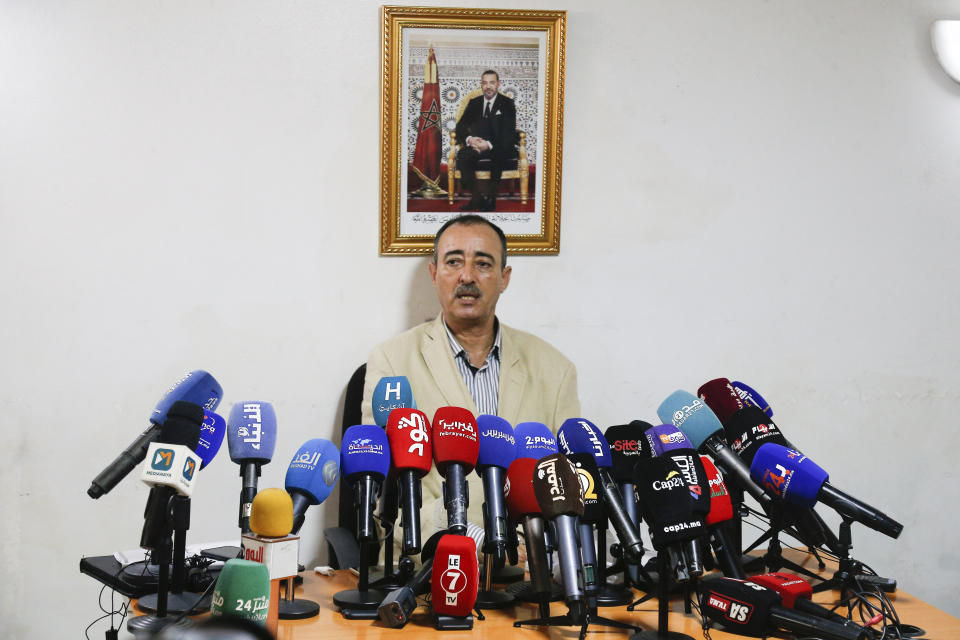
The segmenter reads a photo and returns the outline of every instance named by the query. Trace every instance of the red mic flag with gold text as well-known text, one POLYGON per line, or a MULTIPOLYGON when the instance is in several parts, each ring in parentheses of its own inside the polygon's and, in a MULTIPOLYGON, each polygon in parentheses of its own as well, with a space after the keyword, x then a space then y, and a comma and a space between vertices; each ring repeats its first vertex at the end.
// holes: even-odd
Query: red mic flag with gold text
POLYGON ((442 146, 440 126, 441 117, 437 63, 433 47, 431 45, 425 69, 425 78, 413 165, 428 178, 435 181, 439 178, 441 171, 441 154, 442 146))

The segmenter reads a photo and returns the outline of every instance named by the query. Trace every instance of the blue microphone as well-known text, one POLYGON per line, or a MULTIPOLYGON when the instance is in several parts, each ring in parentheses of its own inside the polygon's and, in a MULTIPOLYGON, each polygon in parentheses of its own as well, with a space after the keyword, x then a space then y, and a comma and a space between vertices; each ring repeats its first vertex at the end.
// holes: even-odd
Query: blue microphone
POLYGON ((652 451, 654 456, 658 457, 669 451, 679 449, 694 449, 689 440, 675 425, 669 423, 652 427, 645 432, 652 451))
POLYGON ((476 468, 477 474, 483 479, 484 497, 483 513, 485 536, 482 551, 490 554, 498 564, 504 559, 507 542, 507 513, 505 504, 504 487, 507 469, 516 457, 516 441, 514 431, 507 420, 493 415, 484 414, 477 417, 477 423, 479 435, 479 450, 476 468))
POLYGON ((219 452, 225 435, 227 426, 224 418, 212 410, 204 409, 203 411, 204 415, 200 437, 196 450, 201 459, 201 469, 205 468, 219 452))
POLYGON ((137 466, 145 457, 150 444, 156 440, 160 432, 160 427, 166 420, 169 409, 176 401, 184 401, 199 405, 212 411, 218 406, 223 394, 222 387, 208 372, 196 370, 185 375, 166 391, 158 402, 149 419, 151 424, 99 474, 93 480, 87 492, 90 497, 96 499, 107 493, 137 466))
POLYGON ((344 434, 340 455, 342 476, 352 485, 354 493, 354 505, 357 510, 357 539, 362 542, 371 542, 377 540, 373 514, 380 487, 390 468, 390 451, 387 437, 383 429, 375 425, 355 425, 348 428, 344 434))
POLYGON ((731 385, 745 404, 755 406, 762 410, 768 418, 773 418, 773 411, 769 403, 755 390, 743 382, 737 381, 733 381, 731 385))
POLYGON ((239 515, 239 526, 243 534, 250 534, 249 519, 253 500, 257 493, 257 484, 261 466, 270 462, 275 448, 277 428, 276 414, 271 403, 258 401, 236 402, 231 409, 227 423, 227 436, 229 452, 232 461, 240 465, 240 474, 242 481, 239 515))
POLYGON ((305 513, 309 506, 321 504, 333 491, 340 473, 339 461, 340 457, 339 451, 334 443, 322 438, 307 440, 295 453, 286 473, 285 480, 285 489, 291 495, 293 502, 294 522, 291 534, 297 534, 305 521, 305 513))
POLYGON ((526 458, 539 459, 551 454, 559 452, 556 437, 545 424, 538 422, 524 422, 516 425, 514 429, 515 442, 515 459, 526 458))
POLYGON ((725 439, 723 426, 710 408, 700 399, 687 391, 677 390, 665 399, 657 409, 658 416, 665 423, 673 423, 687 437, 694 448, 701 453, 709 453, 727 469, 736 478, 740 485, 764 507, 771 503, 771 498, 751 479, 749 469, 741 459, 729 448, 725 439))
POLYGON ((405 376, 391 376, 381 378, 376 385, 371 396, 372 407, 375 424, 382 428, 386 427, 389 415, 392 410, 398 408, 416 408, 411 385, 405 376))
POLYGON ((892 538, 898 538, 904 526, 881 512, 833 487, 830 483, 828 473, 801 453, 775 443, 767 443, 758 448, 750 468, 752 477, 776 496, 791 503, 810 508, 818 502, 823 502, 834 509, 845 518, 859 522, 892 538))
POLYGON ((598 466, 601 489, 608 516, 623 546, 626 555, 631 559, 641 557, 643 552, 642 543, 636 527, 628 515, 624 504, 624 500, 618 485, 611 472, 612 460, 609 444, 601 431, 588 420, 581 418, 566 419, 558 431, 558 440, 561 452, 566 454, 583 453, 592 455, 598 466))

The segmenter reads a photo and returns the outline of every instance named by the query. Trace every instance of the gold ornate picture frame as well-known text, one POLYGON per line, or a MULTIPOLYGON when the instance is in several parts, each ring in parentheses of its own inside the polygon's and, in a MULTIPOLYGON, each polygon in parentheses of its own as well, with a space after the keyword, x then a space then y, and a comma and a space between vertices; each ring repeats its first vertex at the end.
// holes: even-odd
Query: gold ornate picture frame
POLYGON ((554 254, 559 253, 566 11, 555 11, 383 6, 382 29, 380 255, 430 254, 435 231, 449 218, 463 213, 464 206, 498 224, 507 234, 509 254, 554 254), (482 101, 481 78, 490 86, 495 76, 496 87, 485 94, 489 105, 483 111, 484 125, 478 124, 482 101), (478 159, 467 165, 460 157, 479 141, 478 159))

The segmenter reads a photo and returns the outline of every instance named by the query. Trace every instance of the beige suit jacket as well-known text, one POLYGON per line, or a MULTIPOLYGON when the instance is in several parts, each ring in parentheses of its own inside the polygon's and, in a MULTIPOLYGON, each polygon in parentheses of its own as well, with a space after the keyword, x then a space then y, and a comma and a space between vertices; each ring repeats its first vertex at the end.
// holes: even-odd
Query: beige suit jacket
MULTIPOLYGON (((514 425, 529 421, 543 422, 555 432, 566 418, 580 417, 575 366, 547 342, 530 334, 510 328, 501 323, 501 365, 499 386, 498 415, 514 425)), ((403 375, 409 379, 417 406, 431 422, 437 409, 444 406, 459 406, 477 414, 477 408, 457 368, 442 319, 440 315, 433 321, 417 326, 375 347, 368 358, 362 407, 363 424, 373 424, 371 392, 381 377, 403 375)), ((435 530, 447 528, 446 515, 442 507, 441 477, 434 468, 423 480, 423 507, 421 511, 421 526, 424 542, 435 530)), ((476 472, 468 475, 470 493, 468 515, 469 521, 482 528, 482 484, 476 472)))

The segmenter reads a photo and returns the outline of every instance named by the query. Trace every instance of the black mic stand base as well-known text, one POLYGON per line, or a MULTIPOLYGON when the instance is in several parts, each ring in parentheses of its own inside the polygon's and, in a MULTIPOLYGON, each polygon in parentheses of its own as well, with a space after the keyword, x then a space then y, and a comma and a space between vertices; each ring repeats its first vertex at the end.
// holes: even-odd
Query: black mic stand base
POLYGON ((333 595, 333 603, 339 608, 343 616, 348 619, 374 620, 379 619, 378 607, 386 596, 385 592, 376 589, 356 590, 344 590, 333 595))
POLYGON ((320 607, 318 603, 307 599, 294 599, 290 600, 282 599, 279 602, 279 611, 278 615, 279 619, 291 620, 306 619, 314 617, 319 614, 320 607))
MULTIPOLYGON (((518 601, 537 604, 541 598, 534 590, 533 584, 529 581, 524 581, 505 586, 505 591, 515 597, 518 601)), ((565 596, 563 587, 559 584, 551 581, 549 601, 554 602, 562 601, 565 596)))
POLYGON ((491 610, 508 608, 516 605, 516 598, 511 594, 501 591, 491 589, 489 590, 483 590, 478 592, 475 607, 480 610, 491 610))
POLYGON ((696 640, 693 637, 683 633, 673 631, 645 630, 634 634, 631 636, 630 640, 696 640))
MULTIPOLYGON (((524 577, 524 571, 522 567, 505 564, 502 568, 494 568, 492 578, 493 584, 509 584, 522 581, 524 577)), ((479 570, 481 575, 485 575, 485 565, 481 563, 479 570)))
POLYGON ((473 615, 461 616, 452 616, 439 614, 435 614, 435 628, 442 631, 449 630, 472 630, 474 625, 474 619, 473 615))
POLYGON ((159 617, 152 614, 135 617, 129 620, 127 624, 127 630, 134 635, 135 638, 150 638, 162 630, 168 627, 174 627, 178 629, 185 629, 193 627, 194 623, 192 619, 186 617, 179 620, 177 618, 169 616, 159 617))
POLYGON ((602 584, 598 586, 596 597, 596 604, 600 607, 616 607, 628 605, 633 602, 634 598, 632 591, 624 587, 611 584, 602 584))
MULTIPOLYGON (((184 613, 195 615, 208 612, 211 605, 211 596, 207 595, 200 598, 201 593, 184 592, 180 593, 167 593, 167 613, 176 615, 184 613)), ((150 613, 156 612, 159 595, 155 593, 145 595, 138 599, 137 608, 150 613)))

